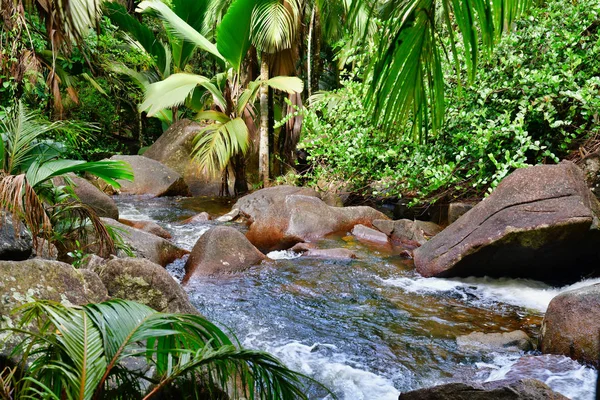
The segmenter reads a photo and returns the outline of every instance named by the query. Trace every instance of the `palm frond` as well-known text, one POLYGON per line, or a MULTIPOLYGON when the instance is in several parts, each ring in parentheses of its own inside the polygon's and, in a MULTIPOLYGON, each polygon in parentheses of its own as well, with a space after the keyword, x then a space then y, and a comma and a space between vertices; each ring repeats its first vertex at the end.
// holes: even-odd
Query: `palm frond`
POLYGON ((281 76, 276 76, 266 81, 266 84, 271 88, 285 92, 289 94, 300 93, 303 91, 304 84, 302 80, 297 77, 281 76))
POLYGON ((120 28, 121 31, 126 32, 154 59, 159 70, 163 76, 168 76, 169 64, 164 46, 158 39, 154 32, 146 25, 142 23, 128 13, 126 9, 122 5, 117 2, 104 2, 103 6, 105 13, 109 18, 113 24, 120 28))
POLYGON ((245 154, 249 145, 249 133, 248 128, 243 119, 239 118, 231 119, 224 123, 220 122, 214 123, 203 128, 194 140, 194 147, 193 154, 200 164, 206 167, 210 174, 216 176, 227 167, 230 159, 236 154, 245 154))
POLYGON ((483 45, 483 52, 491 51, 495 41, 530 4, 532 0, 495 0, 491 2, 483 0, 441 0, 441 14, 436 14, 437 1, 432 0, 392 0, 386 4, 387 20, 380 38, 377 52, 367 74, 372 82, 366 97, 366 106, 373 114, 376 122, 388 127, 404 125, 411 119, 416 138, 423 138, 428 129, 439 130, 444 118, 444 90, 442 68, 442 39, 438 32, 438 24, 443 23, 448 25, 450 45, 455 63, 459 60, 457 52, 462 51, 470 80, 474 78, 483 45), (460 47, 455 45, 458 38, 452 33, 455 25, 464 44, 460 47))
POLYGON ((163 19, 170 29, 171 33, 189 42, 222 60, 223 60, 223 56, 219 52, 216 46, 195 29, 187 23, 176 14, 164 3, 159 0, 145 0, 140 3, 135 11, 142 13, 152 9, 163 19))
POLYGON ((292 47, 298 26, 300 7, 298 0, 289 0, 283 2, 279 0, 258 0, 252 12, 251 25, 251 40, 255 47, 262 52, 272 54, 292 47))
POLYGON ((149 116, 153 116, 164 109, 174 107, 183 104, 191 95, 198 85, 207 89, 211 94, 216 104, 224 108, 226 103, 220 90, 207 78, 199 75, 183 73, 178 73, 170 76, 162 81, 150 84, 146 88, 145 98, 143 103, 139 107, 141 111, 146 111, 149 116))
POLYGON ((120 179, 132 181, 134 177, 132 168, 129 164, 123 161, 118 161, 108 160, 93 162, 88 162, 76 160, 68 160, 60 159, 41 163, 36 160, 29 168, 26 174, 28 182, 33 188, 44 182, 54 177, 73 172, 87 172, 102 179, 114 187, 119 188, 120 184, 115 180, 120 179))
POLYGON ((255 4, 255 0, 237 0, 232 3, 219 26, 217 32, 217 48, 224 57, 231 65, 235 71, 239 72, 243 58, 245 58, 250 46, 250 30, 251 16, 255 4))

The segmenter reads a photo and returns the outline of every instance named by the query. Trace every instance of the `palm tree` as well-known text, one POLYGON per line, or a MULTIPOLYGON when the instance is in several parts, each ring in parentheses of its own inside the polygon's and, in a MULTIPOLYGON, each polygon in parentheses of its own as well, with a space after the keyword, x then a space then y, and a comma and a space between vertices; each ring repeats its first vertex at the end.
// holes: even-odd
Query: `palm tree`
POLYGON ((374 1, 371 5, 372 15, 377 12, 385 21, 378 45, 366 77, 371 82, 366 99, 367 106, 373 113, 376 122, 391 128, 398 125, 403 125, 410 121, 416 138, 424 141, 428 130, 438 131, 442 126, 444 114, 444 81, 442 63, 444 57, 451 58, 460 83, 461 61, 466 65, 468 79, 473 80, 476 74, 478 58, 492 50, 495 42, 511 25, 514 20, 531 4, 531 0, 469 0, 465 1, 449 0, 391 0, 384 3, 374 1), (448 47, 443 46, 447 39, 448 47))
POLYGON ((114 300, 103 303, 68 307, 48 300, 26 304, 19 309, 22 316, 19 328, 7 329, 24 336, 12 354, 19 357, 17 365, 0 373, 0 398, 10 400, 33 398, 90 400, 95 399, 149 399, 178 384, 192 382, 186 388, 188 397, 208 392, 209 398, 216 398, 217 393, 225 391, 234 398, 265 399, 308 399, 299 382, 301 375, 288 369, 276 358, 264 352, 239 348, 218 327, 198 315, 168 314, 157 312, 144 305, 129 301, 114 300), (154 376, 147 376, 128 369, 127 362, 137 359, 155 368, 154 376))
POLYGON ((101 251, 106 250, 107 255, 114 251, 114 244, 109 233, 93 210, 77 201, 73 193, 66 187, 56 187, 52 182, 53 178, 76 172, 86 172, 101 178, 115 187, 119 187, 118 179, 133 180, 133 173, 130 166, 124 162, 114 161, 89 162, 63 159, 58 145, 43 138, 64 127, 66 122, 50 123, 42 118, 38 113, 28 110, 19 102, 14 110, 4 110, 4 117, 0 119, 0 208, 12 214, 16 226, 22 221, 30 231, 35 245, 41 236, 42 242, 62 239, 76 231, 75 235, 86 235, 86 226, 90 223, 101 245, 101 251))
MULTIPOLYGON (((145 100, 139 107, 151 116, 163 109, 183 104, 190 104, 191 97, 199 86, 211 96, 214 110, 199 113, 196 119, 207 119, 214 122, 203 130, 196 143, 197 157, 211 172, 224 171, 232 158, 237 154, 244 154, 249 147, 250 129, 249 124, 253 125, 253 103, 258 93, 269 87, 291 93, 302 92, 303 86, 301 79, 289 77, 260 78, 244 87, 241 82, 241 71, 242 63, 251 45, 251 22, 250 13, 255 7, 254 1, 237 0, 229 8, 218 28, 217 43, 210 53, 225 61, 226 71, 210 79, 199 75, 184 73, 174 74, 162 81, 147 85, 145 100)), ((157 0, 146 0, 138 6, 138 11, 153 10, 168 24, 172 31, 184 39, 196 43, 205 42, 206 38, 176 15, 167 7, 157 0)), ((261 164, 260 174, 268 180, 268 162, 261 164)), ((268 135, 265 141, 261 138, 260 149, 266 145, 268 158, 268 135)), ((266 114, 262 113, 261 122, 266 114)), ((265 155, 260 152, 259 157, 265 155)))

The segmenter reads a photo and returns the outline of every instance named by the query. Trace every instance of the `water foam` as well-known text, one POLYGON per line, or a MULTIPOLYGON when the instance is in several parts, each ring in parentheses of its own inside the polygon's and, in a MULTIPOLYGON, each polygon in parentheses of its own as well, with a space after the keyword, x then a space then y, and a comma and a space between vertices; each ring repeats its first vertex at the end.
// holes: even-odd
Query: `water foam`
MULTIPOLYGON (((276 356, 292 369, 310 376, 320 382, 335 393, 340 400, 396 400, 400 392, 395 388, 393 380, 375 374, 366 370, 364 366, 349 359, 345 354, 337 352, 337 347, 332 344, 315 343, 309 346, 296 341, 291 341, 283 344, 257 343, 256 335, 251 335, 244 342, 244 346, 254 348, 259 347, 276 356)), ((322 399, 331 399, 329 395, 322 399)))
POLYGON ((288 260, 295 259, 301 257, 301 253, 297 253, 293 251, 289 250, 283 250, 279 251, 274 251, 267 253, 267 257, 273 260, 288 260))
MULTIPOLYGON (((549 357, 546 365, 541 362, 537 368, 530 368, 524 373, 520 374, 519 378, 530 378, 539 380, 545 383, 555 391, 573 400, 595 400, 595 386, 597 375, 597 370, 587 367, 567 357, 550 355, 552 356, 536 356, 541 359, 549 357)), ((520 357, 516 355, 499 354, 495 354, 492 363, 478 363, 476 367, 481 368, 485 376, 491 368, 489 375, 483 380, 486 382, 499 381, 507 378, 508 374, 512 372, 520 357)))
POLYGON ((584 280, 575 284, 558 288, 552 287, 538 281, 523 279, 513 279, 505 278, 495 279, 486 277, 482 278, 473 277, 460 279, 426 278, 416 275, 415 276, 384 279, 383 283, 400 288, 406 292, 419 294, 452 293, 465 298, 474 297, 482 304, 504 303, 541 312, 545 312, 552 298, 563 292, 595 284, 600 282, 600 278, 584 280))

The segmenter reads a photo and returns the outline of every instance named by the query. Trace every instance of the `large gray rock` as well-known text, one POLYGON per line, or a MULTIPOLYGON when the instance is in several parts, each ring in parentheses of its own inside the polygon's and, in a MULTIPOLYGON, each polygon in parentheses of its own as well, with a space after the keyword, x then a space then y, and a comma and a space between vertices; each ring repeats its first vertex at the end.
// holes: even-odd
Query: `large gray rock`
POLYGON ((545 353, 564 355, 582 362, 599 366, 600 352, 600 284, 597 284, 561 293, 552 299, 547 310, 542 324, 541 335, 541 351, 545 353))
POLYGON ((242 198, 232 207, 239 209, 241 213, 247 216, 251 223, 246 237, 263 252, 286 249, 300 242, 317 240, 331 233, 350 231, 354 226, 360 224, 370 227, 374 219, 387 219, 385 215, 370 207, 332 207, 327 205, 319 199, 317 193, 309 189, 305 189, 286 186, 263 189, 242 198))
POLYGON ((599 203, 586 186, 581 170, 571 162, 563 162, 558 165, 540 165, 515 171, 502 182, 491 195, 414 252, 414 261, 418 272, 427 277, 475 276, 514 277, 530 278, 551 282, 576 281, 582 277, 599 273, 600 252, 598 222, 599 203))
POLYGON ((181 175, 172 169, 152 159, 141 156, 129 156, 115 155, 109 159, 114 160, 126 161, 131 165, 134 175, 134 182, 122 180, 117 181, 121 184, 121 192, 126 194, 141 195, 151 195, 156 197, 167 196, 189 196, 190 192, 188 187, 181 175))
POLYGON ((127 258, 121 259, 117 258, 100 265, 96 265, 94 269, 106 287, 109 297, 134 301, 144 304, 160 312, 198 314, 197 310, 191 304, 186 293, 164 268, 148 260, 142 259, 127 258))
POLYGON ((189 253, 187 250, 180 248, 167 240, 157 236, 123 224, 114 220, 106 218, 100 219, 106 224, 117 229, 118 232, 122 237, 126 245, 130 246, 131 250, 137 257, 141 257, 149 260, 164 267, 165 266, 189 253))
POLYGON ((24 260, 30 257, 33 251, 33 244, 31 235, 21 222, 17 222, 13 220, 12 216, 3 212, 0 212, 0 260, 13 260, 17 261, 24 260))
POLYGON ((201 128, 201 124, 185 119, 183 119, 170 126, 159 138, 154 144, 147 149, 143 156, 157 161, 167 166, 181 175, 194 196, 215 196, 219 195, 221 184, 221 179, 212 177, 207 172, 192 156, 193 144, 193 140, 201 128))
MULTIPOLYGON (((92 208, 98 216, 110 218, 118 220, 119 216, 118 208, 114 200, 109 196, 103 192, 97 187, 88 181, 73 174, 69 174, 68 177, 73 183, 73 190, 81 202, 92 208)), ((56 178, 52 181, 58 185, 65 185, 65 180, 62 178, 56 178)))
MULTIPOLYGON (((13 327, 18 316, 11 314, 13 309, 24 304, 37 300, 48 300, 60 302, 66 305, 80 305, 99 302, 107 300, 108 296, 106 289, 96 274, 90 271, 77 270, 70 265, 62 262, 39 259, 32 259, 24 261, 0 261, 0 328, 13 327)), ((17 343, 19 338, 15 337, 4 345, 11 347, 17 343)), ((0 340, 8 336, 8 332, 0 332, 0 340)))
POLYGON ((400 394, 398 400, 568 400, 568 398, 554 391, 544 383, 537 380, 529 379, 524 379, 513 383, 499 382, 490 382, 483 384, 450 383, 429 388, 422 389, 400 394))
POLYGON ((242 233, 233 228, 224 226, 218 226, 212 228, 202 235, 195 245, 185 265, 186 274, 184 279, 184 283, 195 277, 231 273, 242 271, 253 265, 260 263, 265 257, 259 250, 250 243, 242 233))

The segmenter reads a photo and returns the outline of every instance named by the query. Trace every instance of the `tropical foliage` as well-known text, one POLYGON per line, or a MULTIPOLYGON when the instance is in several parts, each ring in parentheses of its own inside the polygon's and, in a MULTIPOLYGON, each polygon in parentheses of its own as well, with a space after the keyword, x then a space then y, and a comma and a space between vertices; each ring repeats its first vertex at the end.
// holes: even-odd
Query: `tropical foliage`
POLYGON ((451 80, 452 70, 448 64, 445 92, 447 100, 445 119, 439 133, 424 143, 414 142, 413 129, 383 128, 372 122, 371 115, 361 102, 364 86, 352 76, 344 83, 344 88, 322 96, 305 115, 302 147, 310 154, 311 171, 306 178, 311 182, 343 182, 348 184, 348 189, 368 195, 396 197, 400 196, 419 201, 451 200, 458 198, 479 198, 492 189, 512 170, 526 165, 556 161, 571 154, 581 146, 583 154, 597 149, 600 108, 600 74, 598 31, 600 10, 597 2, 586 0, 580 2, 556 1, 531 11, 526 17, 516 20, 512 32, 498 44, 493 58, 478 65, 475 83, 458 91, 458 82, 451 80))
POLYGON ((181 398, 196 398, 202 394, 206 398, 220 398, 224 392, 235 398, 264 399, 307 399, 299 380, 301 376, 289 370, 275 358, 263 352, 240 348, 220 329, 202 317, 195 315, 159 313, 146 306, 131 301, 114 300, 80 307, 68 307, 48 301, 29 303, 17 310, 22 316, 19 327, 11 330, 24 338, 12 353, 17 358, 17 366, 9 367, 0 373, 0 398, 10 400, 31 398, 58 399, 149 399, 179 387, 186 390, 180 393, 181 398), (144 374, 149 368, 132 368, 136 359, 142 366, 153 367, 154 373, 144 374))
POLYGON ((70 160, 61 158, 62 147, 60 143, 45 139, 53 132, 61 130, 66 124, 59 122, 49 123, 34 112, 27 110, 20 102, 15 109, 4 110, 4 115, 0 121, 0 207, 11 214, 17 226, 22 220, 31 233, 35 244, 39 237, 44 241, 65 241, 85 235, 90 224, 100 243, 101 253, 110 253, 114 251, 114 246, 111 236, 92 209, 80 203, 68 185, 57 186, 52 182, 53 178, 63 177, 70 173, 85 172, 96 176, 116 187, 120 186, 116 179, 134 179, 130 166, 123 162, 107 161, 87 162, 79 160, 70 160))

